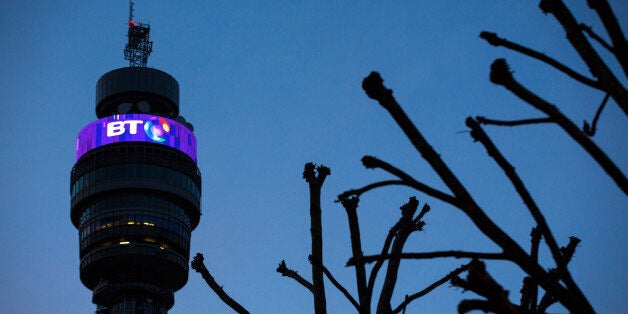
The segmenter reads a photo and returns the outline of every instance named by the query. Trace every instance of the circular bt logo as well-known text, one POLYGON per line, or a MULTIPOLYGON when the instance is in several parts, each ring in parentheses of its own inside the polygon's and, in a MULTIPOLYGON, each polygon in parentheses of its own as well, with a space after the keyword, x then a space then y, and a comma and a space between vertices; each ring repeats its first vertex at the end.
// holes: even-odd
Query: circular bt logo
POLYGON ((144 126, 144 130, 147 136, 152 140, 159 143, 165 142, 164 136, 170 131, 170 126, 164 118, 158 117, 152 117, 147 121, 145 122, 144 126))

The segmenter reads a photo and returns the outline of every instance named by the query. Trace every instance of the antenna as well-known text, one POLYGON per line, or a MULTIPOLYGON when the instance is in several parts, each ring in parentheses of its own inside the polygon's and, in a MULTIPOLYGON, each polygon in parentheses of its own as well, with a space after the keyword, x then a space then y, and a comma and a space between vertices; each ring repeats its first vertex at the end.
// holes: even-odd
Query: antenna
POLYGON ((132 0, 130 0, 129 12, 128 31, 127 38, 128 36, 128 42, 125 47, 124 54, 124 58, 130 62, 130 67, 146 67, 148 58, 152 50, 153 41, 150 41, 150 25, 148 24, 140 23, 133 20, 134 4, 132 0))

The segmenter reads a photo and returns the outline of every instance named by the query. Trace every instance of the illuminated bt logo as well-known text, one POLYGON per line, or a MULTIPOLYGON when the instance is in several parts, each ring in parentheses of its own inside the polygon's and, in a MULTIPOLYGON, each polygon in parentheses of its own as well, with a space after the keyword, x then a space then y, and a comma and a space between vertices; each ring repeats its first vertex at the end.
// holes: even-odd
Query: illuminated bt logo
POLYGON ((152 140, 160 143, 165 142, 164 135, 170 131, 170 127, 166 120, 162 118, 158 117, 153 117, 144 124, 144 130, 147 136, 152 140))
POLYGON ((138 130, 138 125, 144 123, 143 127, 146 134, 153 141, 161 143, 165 142, 164 135, 170 132, 170 127, 166 120, 160 117, 151 117, 148 121, 134 120, 114 121, 107 123, 106 130, 107 137, 112 137, 124 134, 127 130, 127 124, 128 126, 128 130, 131 135, 137 134, 138 130))
POLYGON ((129 134, 137 134, 137 125, 144 122, 141 120, 126 120, 124 121, 115 121, 107 123, 107 137, 119 136, 125 133, 126 129, 126 125, 130 125, 129 134))

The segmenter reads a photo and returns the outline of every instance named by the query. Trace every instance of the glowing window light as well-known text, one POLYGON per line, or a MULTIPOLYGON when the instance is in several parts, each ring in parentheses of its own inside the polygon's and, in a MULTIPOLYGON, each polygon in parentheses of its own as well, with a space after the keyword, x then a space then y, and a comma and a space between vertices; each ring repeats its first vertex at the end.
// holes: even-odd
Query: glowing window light
POLYGON ((128 241, 120 241, 119 244, 122 245, 127 245, 131 243, 128 241))

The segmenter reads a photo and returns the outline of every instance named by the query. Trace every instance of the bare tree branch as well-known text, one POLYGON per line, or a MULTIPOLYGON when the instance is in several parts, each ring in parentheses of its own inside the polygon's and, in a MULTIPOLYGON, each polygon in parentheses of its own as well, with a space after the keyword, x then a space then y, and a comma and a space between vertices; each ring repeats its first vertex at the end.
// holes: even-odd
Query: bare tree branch
MULTIPOLYGON (((403 225, 403 219, 401 219, 390 229, 386 238, 382 249, 380 254, 387 254, 389 251, 393 240, 400 230, 403 225)), ((370 273, 367 287, 368 287, 367 292, 369 303, 372 298, 372 295, 375 282, 377 276, 379 271, 386 260, 383 259, 376 262, 370 273)), ((423 227, 424 223, 421 220, 424 216, 430 209, 429 205, 425 204, 419 214, 413 219, 413 223, 417 226, 423 227)))
MULTIPOLYGON (((369 277, 367 288, 367 292, 369 303, 370 305, 370 300, 372 299, 372 295, 375 282, 377 276, 379 271, 384 264, 385 260, 381 260, 376 262, 376 263, 371 270, 369 277)), ((384 244, 380 254, 386 254, 388 253, 393 240, 395 236, 399 230, 401 226, 400 222, 397 222, 390 230, 384 242, 384 244)))
POLYGON ((547 64, 564 73, 575 80, 596 89, 601 89, 599 82, 586 77, 578 73, 570 68, 550 57, 549 57, 542 53, 502 38, 498 37, 496 33, 483 31, 479 34, 479 37, 485 40, 490 44, 494 46, 501 46, 518 52, 547 64))
POLYGON ((311 292, 313 293, 313 284, 308 281, 301 276, 295 271, 291 269, 289 269, 286 265, 285 260, 282 260, 282 261, 279 265, 276 270, 279 273, 283 276, 291 278, 295 280, 300 284, 311 292))
POLYGON ((391 254, 367 255, 362 257, 361 259, 351 258, 347 261, 346 266, 353 266, 359 263, 371 263, 384 260, 397 259, 415 259, 419 260, 422 259, 445 258, 471 258, 495 260, 509 260, 508 256, 503 253, 491 253, 475 252, 455 250, 451 250, 447 251, 421 252, 412 253, 414 252, 404 252, 397 254, 391 254))
POLYGON ((538 256, 540 241, 541 243, 542 233, 539 227, 533 227, 530 234, 531 240, 531 247, 530 252, 531 250, 531 256, 534 260, 538 260, 538 256))
MULTIPOLYGON (((520 304, 521 314, 534 314, 536 313, 538 298, 538 286, 532 277, 527 276, 523 278, 522 288, 520 289, 521 295, 520 304)), ((542 235, 538 227, 534 227, 530 233, 531 239, 531 256, 534 260, 538 260, 538 254, 539 246, 541 241, 542 235)))
POLYGON ((486 125, 509 126, 514 126, 534 124, 549 123, 555 122, 549 118, 542 118, 526 119, 510 121, 499 120, 489 119, 482 116, 475 116, 476 120, 481 124, 486 125))
POLYGON ((587 2, 589 7, 597 12, 600 19, 604 25, 610 37, 614 47, 613 51, 618 61, 621 65, 624 71, 624 73, 628 78, 628 42, 625 37, 616 17, 615 16, 610 6, 606 0, 588 0, 587 2))
MULTIPOLYGON (((363 255, 357 210, 359 198, 354 196, 347 198, 341 199, 341 203, 345 209, 347 214, 350 233, 352 252, 352 258, 361 259, 363 255)), ((366 279, 365 263, 358 263, 355 265, 356 275, 356 282, 360 307, 358 312, 361 314, 370 314, 370 300, 367 293, 368 289, 366 279)))
MULTIPOLYGON (((507 176, 524 202, 529 211, 535 220, 540 231, 544 238, 557 266, 561 271, 563 280, 570 291, 579 291, 580 289, 577 284, 573 281, 571 275, 566 267, 562 267, 561 259, 563 258, 557 243, 543 215, 525 186, 513 167, 500 152, 477 122, 471 118, 467 118, 466 125, 472 129, 471 134, 474 140, 481 142, 486 149, 488 153, 497 163, 507 176)), ((538 248, 536 252, 531 252, 531 254, 535 254, 534 259, 537 260, 538 252, 538 248)))
POLYGON ((539 304, 537 309, 537 313, 546 313, 547 308, 548 308, 552 305, 557 302, 556 298, 551 295, 546 293, 547 294, 544 294, 539 304))
POLYGON ((434 197, 442 201, 457 207, 461 206, 458 200, 454 197, 439 190, 433 188, 416 180, 412 177, 401 170, 384 161, 372 156, 364 156, 361 161, 365 167, 370 169, 379 168, 388 172, 398 177, 407 185, 430 196, 434 197))
POLYGON ((563 258, 562 263, 558 266, 563 268, 567 266, 567 265, 571 260, 573 256, 578 245, 581 241, 579 238, 572 236, 570 237, 569 238, 569 243, 565 246, 560 248, 563 258))
POLYGON ((466 124, 471 130, 470 134, 475 141, 479 141, 485 148, 489 156, 492 157, 508 178, 521 198, 535 220, 540 231, 543 235, 557 266, 560 262, 561 256, 558 245, 543 215, 528 190, 512 165, 508 161, 494 144, 479 124, 479 123, 470 117, 466 118, 466 124))
MULTIPOLYGON (((306 163, 304 167, 303 177, 308 183, 310 195, 311 251, 312 258, 322 265, 323 261, 322 219, 321 200, 321 190, 326 177, 330 174, 330 169, 322 165, 317 167, 314 163, 306 163)), ((323 276, 323 271, 318 267, 312 266, 312 278, 314 301, 315 314, 326 314, 326 300, 323 276)))
MULTIPOLYGON (((538 284, 534 280, 534 279, 530 277, 530 281, 528 285, 529 297, 529 309, 531 314, 535 314, 538 300, 538 284)), ((538 261, 538 253, 542 235, 540 229, 536 227, 532 229, 530 236, 531 236, 531 256, 533 259, 538 261)))
MULTIPOLYGON (((420 230, 423 226, 421 221, 419 219, 415 221, 414 216, 418 208, 419 203, 416 197, 410 197, 409 201, 400 207, 401 211, 401 217, 397 223, 400 227, 397 232, 394 238, 391 249, 391 256, 396 256, 401 253, 406 242, 412 232, 420 230)), ((398 272, 400 265, 400 259, 392 257, 388 262, 386 273, 380 294, 377 307, 377 313, 392 313, 391 301, 397 281, 398 272)), ((428 209, 425 212, 430 208, 425 203, 428 209)))
POLYGON ((591 45, 580 29, 578 23, 570 11, 561 0, 541 0, 539 6, 544 13, 551 13, 561 25, 565 31, 567 39, 588 67, 593 76, 597 78, 603 90, 610 94, 611 96, 626 115, 628 115, 628 91, 615 76, 591 45))
MULTIPOLYGON (((532 289, 530 285, 533 285, 532 278, 529 276, 525 276, 522 283, 522 287, 520 291, 521 294, 520 303, 521 314, 529 314, 530 312, 530 304, 531 298, 530 294, 532 289)), ((532 307, 536 310, 536 305, 532 307)))
POLYGON ((568 118, 554 105, 546 101, 527 89, 514 79, 508 65, 504 59, 496 59, 491 66, 491 82, 503 86, 518 97, 539 110, 545 113, 559 125, 570 137, 584 148, 606 172, 615 182, 622 191, 628 195, 628 181, 622 172, 606 154, 568 118))
POLYGON ((357 311, 358 309, 359 311, 359 305, 357 302, 351 295, 346 288, 340 284, 326 267, 313 259, 314 258, 310 255, 308 259, 315 267, 320 268, 333 285, 346 297, 349 302, 353 304, 357 311))
MULTIPOLYGON (((572 280, 569 273, 564 271, 571 260, 580 241, 577 237, 569 237, 569 243, 565 246, 561 247, 560 249, 562 256, 561 262, 557 268, 550 270, 550 275, 556 278, 561 278, 565 281, 570 281, 572 280)), ((558 301, 556 297, 550 293, 546 291, 538 305, 537 309, 537 313, 544 313, 547 308, 558 301)))
POLYGON ((372 73, 362 81, 362 86, 368 96, 377 101, 382 107, 386 109, 404 132, 409 140, 421 155, 430 165, 452 192, 460 203, 458 207, 469 217, 479 230, 495 243, 501 247, 505 254, 523 270, 530 275, 538 279, 540 284, 546 291, 550 291, 560 299, 562 304, 570 310, 591 313, 595 311, 581 291, 569 291, 555 281, 551 279, 545 270, 536 262, 532 261, 529 255, 519 245, 488 217, 471 196, 466 189, 427 141, 408 117, 392 95, 392 91, 383 85, 383 80, 377 71, 372 73))
POLYGON ((204 263, 204 256, 198 252, 191 263, 191 267, 196 271, 200 273, 205 280, 208 285, 219 297, 224 303, 230 307, 235 311, 240 314, 248 314, 249 312, 242 306, 228 295, 220 285, 216 282, 214 278, 209 272, 204 263))
POLYGON ((405 300, 398 306, 393 310, 393 313, 398 313, 405 310, 406 306, 413 301, 429 293, 441 285, 449 281, 454 277, 457 276, 468 269, 470 263, 462 265, 445 276, 422 290, 409 296, 406 296, 405 300))

